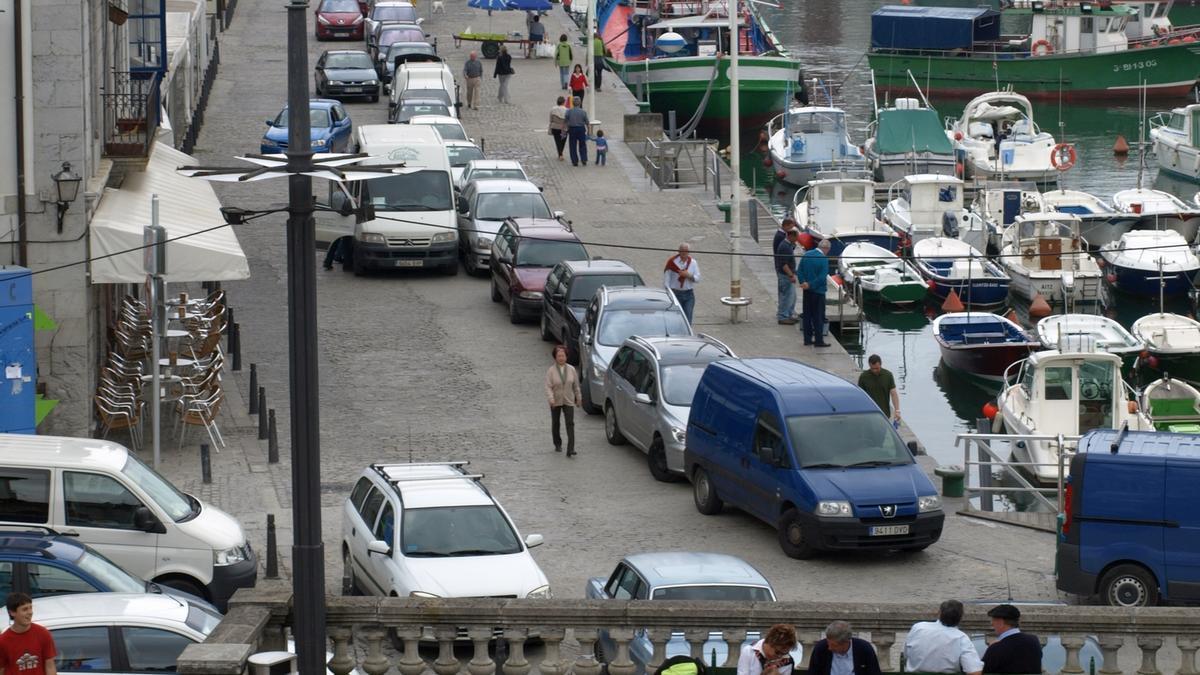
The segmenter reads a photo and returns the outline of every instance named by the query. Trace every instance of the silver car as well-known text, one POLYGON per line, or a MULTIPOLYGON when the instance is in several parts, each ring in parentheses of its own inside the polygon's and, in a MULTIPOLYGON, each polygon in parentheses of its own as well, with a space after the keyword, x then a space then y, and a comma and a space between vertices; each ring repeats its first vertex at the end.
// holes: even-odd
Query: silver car
POLYGON ((685 432, 692 399, 704 370, 713 360, 736 357, 731 349, 723 343, 707 335, 699 334, 693 337, 629 337, 616 353, 605 375, 603 402, 606 438, 610 444, 619 445, 628 442, 647 453, 650 473, 658 481, 671 481, 683 476, 685 432))
POLYGON ((467 271, 472 274, 488 273, 493 240, 506 218, 532 218, 551 219, 560 214, 552 213, 539 187, 526 180, 485 179, 469 181, 458 196, 458 221, 460 249, 467 271))

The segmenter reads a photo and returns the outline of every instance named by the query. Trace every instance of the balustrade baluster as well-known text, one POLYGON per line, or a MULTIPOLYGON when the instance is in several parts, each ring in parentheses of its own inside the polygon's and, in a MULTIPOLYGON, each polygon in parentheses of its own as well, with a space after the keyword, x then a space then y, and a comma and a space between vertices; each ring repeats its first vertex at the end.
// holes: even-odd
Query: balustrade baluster
POLYGON ((891 670, 892 658, 892 649, 896 641, 896 636, 894 632, 890 631, 871 632, 872 642, 876 649, 877 658, 882 670, 891 670))
POLYGON ((594 629, 574 628, 574 634, 580 645, 580 650, 573 668, 575 675, 600 675, 602 668, 600 663, 597 659, 598 631, 594 629))
POLYGON ((1060 639, 1066 654, 1064 666, 1060 671, 1061 674, 1066 675, 1083 674, 1085 671, 1080 662, 1080 652, 1086 642, 1085 636, 1076 634, 1062 635, 1060 639))
POLYGON ((264 628, 262 639, 261 637, 258 651, 287 651, 288 647, 285 632, 285 626, 281 623, 270 623, 264 628))
POLYGON ((419 649, 420 639, 424 630, 421 626, 410 626, 395 629, 396 637, 403 643, 403 653, 397 665, 401 675, 421 675, 428 668, 425 660, 420 656, 419 649))
POLYGON ((503 634, 508 644, 508 657, 501 665, 501 669, 504 675, 528 675, 531 669, 531 664, 527 661, 524 650, 528 632, 523 629, 506 629, 503 634))
POLYGON ((1118 658, 1118 650, 1124 645, 1124 637, 1118 634, 1107 634, 1098 636, 1098 641, 1103 657, 1103 662, 1099 673, 1102 675, 1118 675, 1123 672, 1119 669, 1118 658))
POLYGON ((1164 639, 1160 636, 1139 635, 1137 638, 1137 645, 1142 651, 1142 664, 1136 672, 1140 675, 1162 675, 1156 664, 1157 651, 1161 648, 1164 639))
POLYGON ((1200 636, 1192 635, 1180 635, 1176 637, 1176 643, 1181 653, 1181 663, 1176 675, 1199 675, 1196 666, 1196 654, 1200 646, 1200 636))
POLYGON ((667 644, 671 638, 672 632, 670 629, 659 628, 655 629, 647 629, 645 632, 646 637, 651 641, 652 647, 652 653, 650 661, 647 665, 647 671, 652 673, 657 670, 666 659, 665 653, 667 644))
POLYGON ((333 643, 334 651, 334 656, 327 665, 330 671, 336 675, 347 675, 353 671, 356 665, 355 660, 350 650, 350 645, 352 637, 352 632, 349 626, 332 626, 328 628, 328 633, 333 643))
POLYGON ((632 628, 618 628, 609 630, 610 638, 616 643, 616 655, 608 665, 608 675, 634 675, 636 667, 630 657, 630 644, 635 634, 632 628))
POLYGON ((704 653, 704 645, 707 640, 710 633, 707 629, 690 629, 683 632, 684 636, 689 645, 689 653, 693 658, 697 658, 701 660, 707 665, 711 665, 711 655, 704 653))
POLYGON ((542 661, 539 665, 539 675, 565 675, 567 665, 563 663, 560 648, 566 632, 562 629, 540 628, 539 633, 544 643, 545 653, 542 661))
POLYGON ((739 629, 722 631, 722 638, 727 646, 727 654, 724 663, 719 665, 726 668, 736 668, 740 656, 741 646, 745 640, 747 631, 739 629))
POLYGON ((457 635, 457 627, 441 625, 434 628, 434 634, 439 646, 438 656, 433 665, 433 669, 437 675, 457 675, 460 669, 460 664, 454 653, 454 642, 457 635))
POLYGON ((493 636, 493 630, 489 628, 472 627, 467 630, 467 634, 474 647, 474 653, 466 668, 471 675, 494 675, 496 668, 495 662, 491 657, 488 650, 489 642, 493 636))
POLYGON ((807 669, 813 648, 818 641, 823 638, 823 631, 805 631, 797 630, 797 637, 800 643, 803 647, 802 664, 798 664, 798 668, 807 669))
POLYGON ((383 653, 383 642, 386 636, 386 631, 381 625, 366 626, 360 631, 367 643, 367 655, 362 664, 362 669, 369 675, 382 675, 390 669, 390 664, 387 658, 383 653))

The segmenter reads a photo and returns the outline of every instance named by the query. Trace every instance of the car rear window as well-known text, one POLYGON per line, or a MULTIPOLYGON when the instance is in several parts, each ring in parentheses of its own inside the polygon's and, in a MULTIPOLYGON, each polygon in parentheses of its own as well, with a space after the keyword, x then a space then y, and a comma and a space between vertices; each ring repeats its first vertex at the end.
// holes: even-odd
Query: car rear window
POLYGON ((416 7, 408 6, 380 6, 375 8, 373 18, 377 21, 386 21, 415 22, 417 18, 416 7))
POLYGON ((604 313, 598 331, 597 340, 600 344, 608 346, 618 346, 627 338, 634 335, 646 337, 653 336, 683 336, 692 334, 686 319, 681 311, 675 307, 667 309, 627 310, 610 310, 604 313))
POLYGON ((651 599, 658 600, 734 601, 744 602, 771 601, 775 600, 770 589, 764 587, 727 585, 704 585, 700 586, 680 586, 654 589, 651 599))
POLYGON ((576 276, 570 290, 569 301, 574 302, 588 302, 601 286, 639 286, 644 285, 640 276, 635 273, 611 274, 583 275, 576 276))
POLYGON ((515 264, 519 267, 551 267, 563 260, 587 260, 587 252, 583 245, 576 241, 550 241, 526 240, 521 243, 516 255, 515 264))

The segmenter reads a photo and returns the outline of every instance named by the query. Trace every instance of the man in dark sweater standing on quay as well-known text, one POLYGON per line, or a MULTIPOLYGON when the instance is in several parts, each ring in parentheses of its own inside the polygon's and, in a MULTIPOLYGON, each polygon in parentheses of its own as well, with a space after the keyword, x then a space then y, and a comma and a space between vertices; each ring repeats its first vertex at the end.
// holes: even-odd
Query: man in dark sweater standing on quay
POLYGON ((988 612, 998 639, 987 648, 983 657, 984 673, 1008 674, 1037 673, 1042 672, 1042 648, 1039 640, 1035 635, 1022 632, 1019 628, 1020 612, 1018 608, 1010 604, 1002 604, 995 607, 988 612))
POLYGON ((900 418, 900 403, 893 374, 889 370, 882 368, 881 357, 876 354, 871 354, 868 359, 868 369, 861 373, 858 382, 858 386, 865 391, 889 419, 897 422, 900 418))

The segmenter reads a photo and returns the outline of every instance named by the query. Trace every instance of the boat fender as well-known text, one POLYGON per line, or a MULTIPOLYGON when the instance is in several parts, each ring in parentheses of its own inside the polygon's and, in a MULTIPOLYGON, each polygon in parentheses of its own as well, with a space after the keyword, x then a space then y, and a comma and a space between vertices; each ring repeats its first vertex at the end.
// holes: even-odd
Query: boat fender
POLYGON ((1047 39, 1039 39, 1032 44, 1031 49, 1032 56, 1043 56, 1051 54, 1054 52, 1053 46, 1047 39))
POLYGON ((999 410, 995 404, 989 401, 982 406, 982 413, 985 418, 989 420, 994 420, 999 410))
POLYGON ((1076 151, 1073 144, 1065 143, 1059 143, 1052 148, 1051 157, 1051 162, 1054 168, 1059 171, 1065 171, 1073 167, 1077 159, 1076 151))

